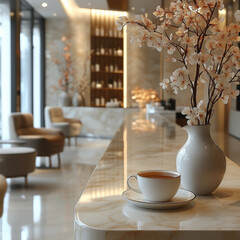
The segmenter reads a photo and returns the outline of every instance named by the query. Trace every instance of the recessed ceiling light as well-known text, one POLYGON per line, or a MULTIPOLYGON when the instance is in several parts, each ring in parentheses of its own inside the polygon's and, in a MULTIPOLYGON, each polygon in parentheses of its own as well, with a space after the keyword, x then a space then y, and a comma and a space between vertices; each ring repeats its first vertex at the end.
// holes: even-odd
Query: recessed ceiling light
POLYGON ((88 6, 91 6, 91 2, 88 2, 88 6))
POLYGON ((131 10, 134 11, 135 11, 135 7, 132 7, 131 10))
POLYGON ((57 13, 53 13, 53 16, 57 16, 57 13))
POLYGON ((43 6, 44 8, 48 6, 49 5, 45 2, 43 2, 42 4, 42 8, 43 6))

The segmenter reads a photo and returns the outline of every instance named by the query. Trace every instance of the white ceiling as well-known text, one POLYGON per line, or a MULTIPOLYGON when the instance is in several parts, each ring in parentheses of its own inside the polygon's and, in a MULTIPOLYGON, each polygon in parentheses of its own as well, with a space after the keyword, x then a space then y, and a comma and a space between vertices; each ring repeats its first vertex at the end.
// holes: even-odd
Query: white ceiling
MULTIPOLYGON (((38 13, 45 18, 63 17, 67 17, 61 3, 60 0, 26 0, 38 13), (45 2, 49 5, 45 8, 43 8, 42 5, 43 2, 45 2), (55 12, 56 16, 53 15, 55 12)), ((140 14, 147 12, 148 12, 150 16, 154 10, 155 10, 156 6, 160 4, 161 5, 162 0, 128 0, 128 5, 129 11, 131 11, 140 14)), ((109 10, 107 2, 107 0, 68 0, 71 1, 75 1, 76 4, 81 8, 85 8, 100 9, 109 10)), ((61 0, 64 1, 69 1, 67 0, 61 0)), ((116 0, 114 1, 118 1, 120 0, 116 0)))
MULTIPOLYGON (((26 0, 41 16, 45 18, 62 17, 66 17, 66 15, 61 3, 60 0, 26 0), (43 2, 45 2, 49 5, 45 8, 43 8, 42 5, 43 2), (52 15, 55 14, 56 14, 56 16, 52 15)), ((108 5, 106 0, 75 0, 75 1, 79 7, 80 8, 84 8, 103 9, 108 10, 108 5)))

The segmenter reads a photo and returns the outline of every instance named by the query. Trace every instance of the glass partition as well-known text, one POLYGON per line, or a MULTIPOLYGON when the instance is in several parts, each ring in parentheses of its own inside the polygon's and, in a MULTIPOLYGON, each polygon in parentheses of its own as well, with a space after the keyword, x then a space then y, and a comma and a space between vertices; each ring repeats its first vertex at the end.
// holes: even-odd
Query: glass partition
POLYGON ((42 45, 42 35, 43 27, 42 23, 43 19, 34 11, 32 7, 28 5, 25 1, 21 1, 20 38, 20 111, 25 112, 32 113, 34 118, 34 126, 39 127, 43 125, 43 99, 42 90, 44 86, 43 83, 43 64, 41 60, 44 56, 42 45))
POLYGON ((42 114, 41 109, 41 104, 43 96, 42 97, 40 89, 43 88, 41 81, 41 20, 35 13, 34 17, 33 32, 33 107, 34 123, 35 127, 40 127, 41 125, 42 114))
POLYGON ((21 81, 20 82, 20 93, 21 99, 20 97, 21 112, 32 112, 32 22, 31 9, 30 9, 24 6, 26 5, 21 4, 21 12, 20 17, 21 15, 20 32, 20 77, 21 81))
POLYGON ((10 65, 11 67, 10 60, 11 45, 10 36, 10 10, 9 1, 7 0, 1 0, 0 5, 0 137, 6 137, 7 139, 7 131, 6 131, 8 124, 8 115, 11 111, 11 76, 10 65))
POLYGON ((0 138, 8 139, 8 117, 10 113, 16 111, 33 113, 35 122, 38 127, 43 126, 43 115, 44 95, 43 91, 44 85, 44 47, 43 43, 44 19, 34 11, 32 7, 24 0, 0 0, 0 138))

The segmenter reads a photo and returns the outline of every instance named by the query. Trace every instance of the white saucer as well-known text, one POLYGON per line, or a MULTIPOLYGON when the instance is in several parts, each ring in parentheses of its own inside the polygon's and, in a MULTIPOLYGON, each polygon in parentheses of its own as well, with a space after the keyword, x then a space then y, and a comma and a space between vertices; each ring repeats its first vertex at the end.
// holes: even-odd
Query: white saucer
POLYGON ((195 194, 187 190, 181 189, 180 188, 174 197, 173 197, 171 201, 165 202, 151 202, 144 199, 142 194, 134 191, 130 189, 123 191, 122 195, 128 202, 138 207, 153 209, 169 209, 178 208, 184 206, 189 203, 195 199, 195 194))

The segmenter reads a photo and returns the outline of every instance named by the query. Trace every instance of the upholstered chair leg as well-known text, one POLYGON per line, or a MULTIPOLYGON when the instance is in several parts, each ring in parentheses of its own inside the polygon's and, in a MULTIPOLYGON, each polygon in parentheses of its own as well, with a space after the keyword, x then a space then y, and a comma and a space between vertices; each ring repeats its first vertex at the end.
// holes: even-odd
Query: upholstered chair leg
POLYGON ((61 165, 60 153, 56 154, 58 155, 58 166, 60 169, 61 165))
POLYGON ((77 136, 75 136, 75 143, 76 147, 78 143, 77 139, 77 136))
POLYGON ((52 168, 52 163, 51 154, 49 157, 49 167, 52 168))
POLYGON ((71 140, 69 136, 68 138, 68 145, 70 146, 71 145, 71 141, 69 140, 71 140))
POLYGON ((28 185, 28 176, 26 174, 25 179, 25 186, 27 189, 28 185))

